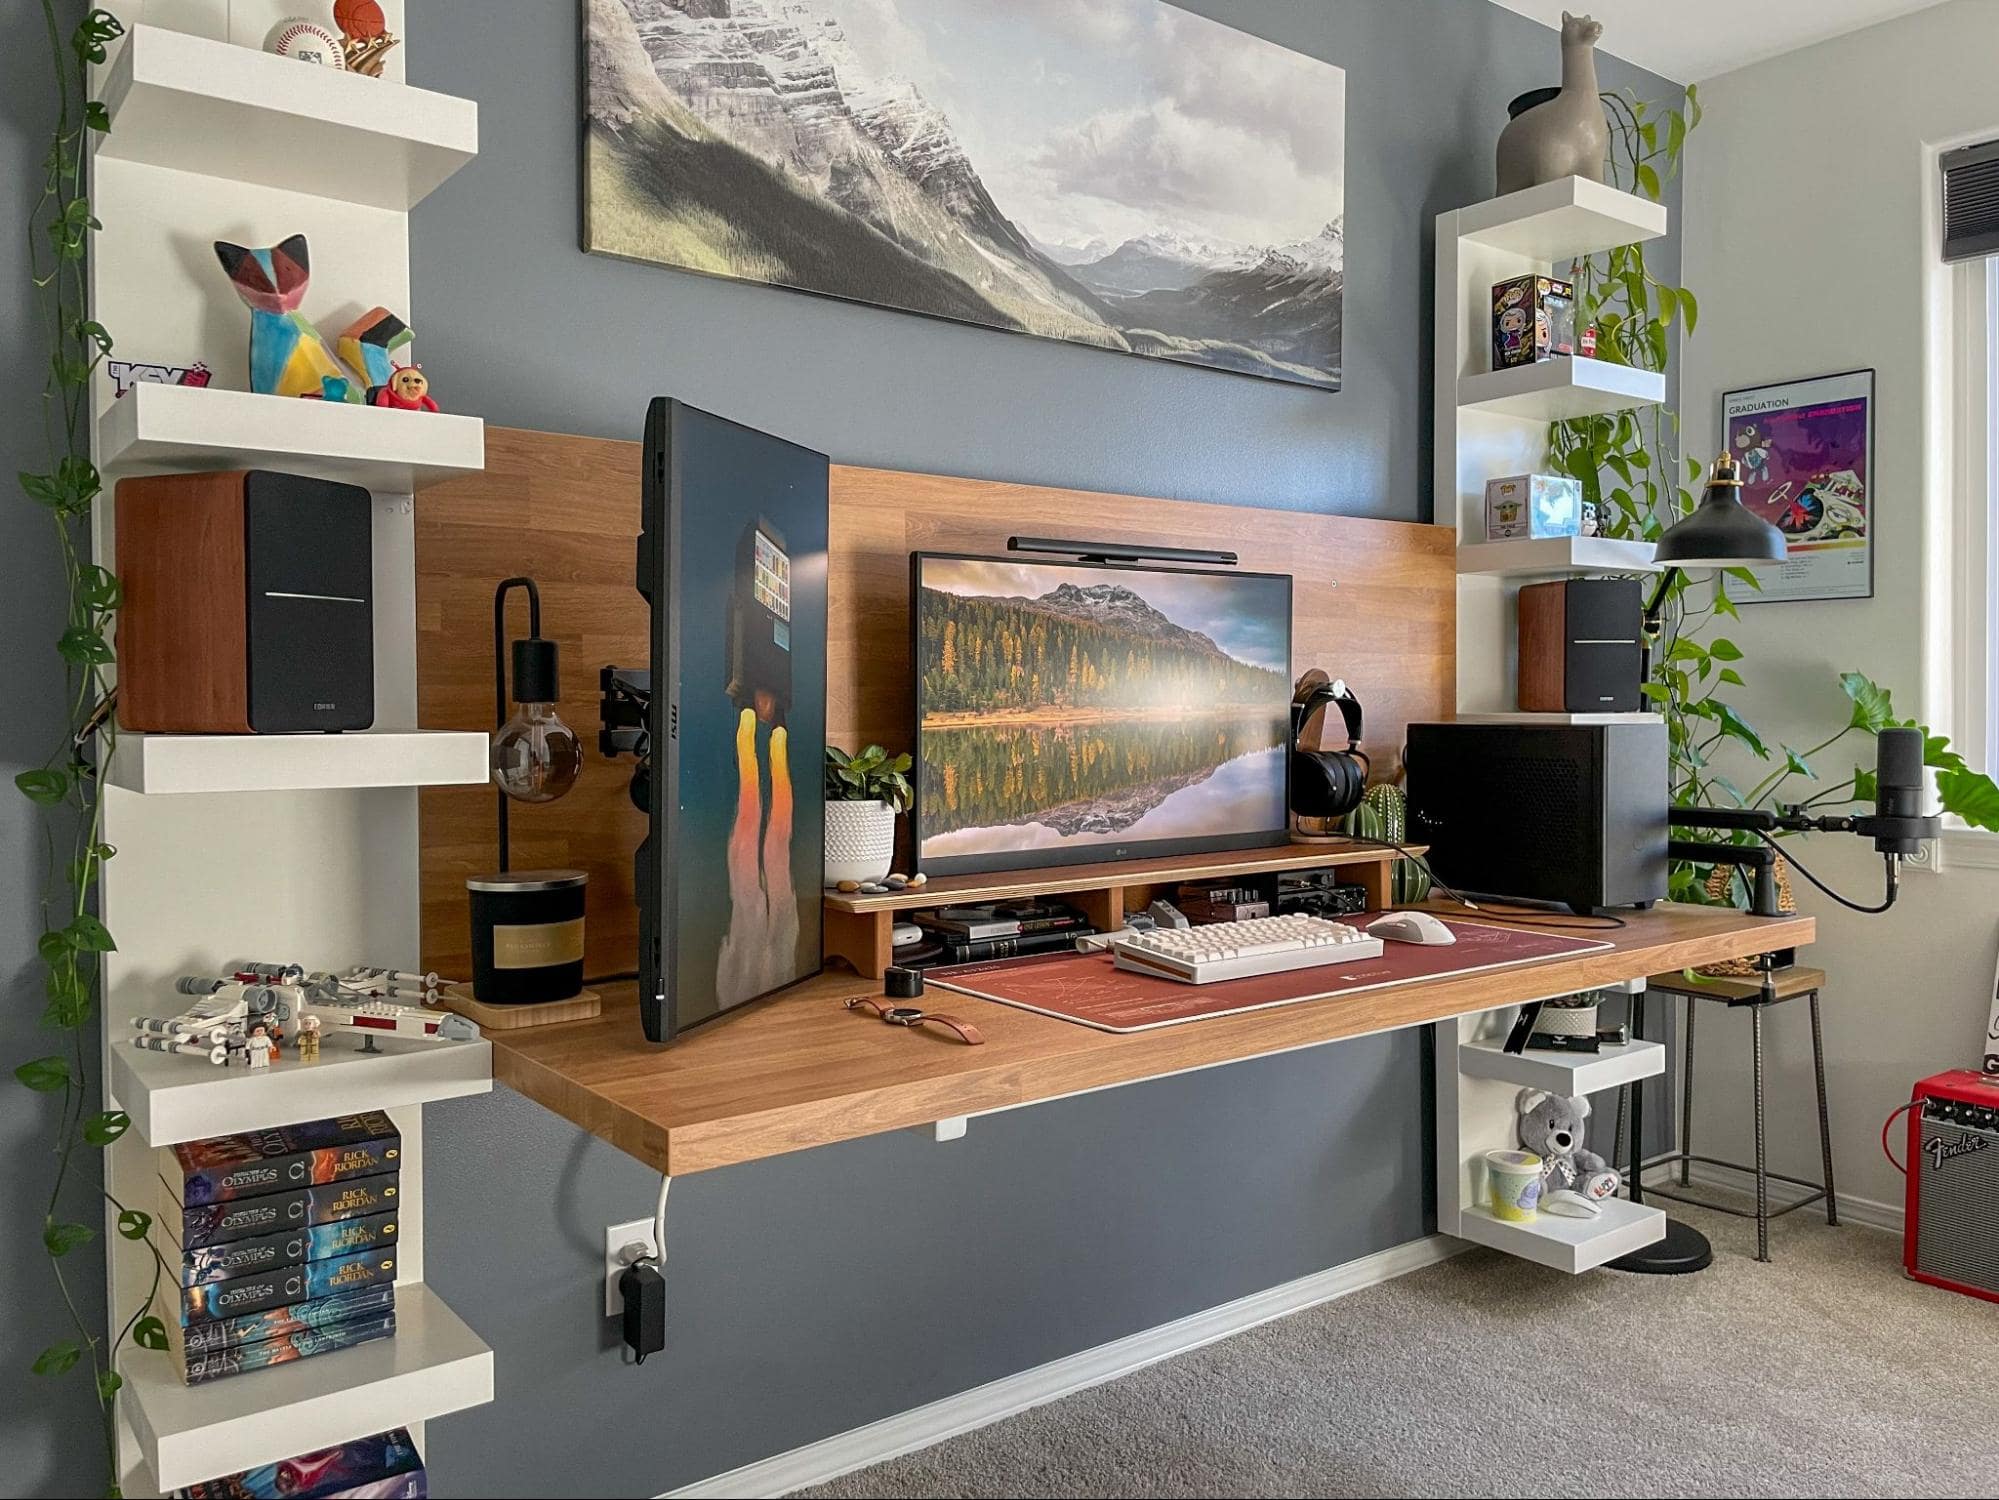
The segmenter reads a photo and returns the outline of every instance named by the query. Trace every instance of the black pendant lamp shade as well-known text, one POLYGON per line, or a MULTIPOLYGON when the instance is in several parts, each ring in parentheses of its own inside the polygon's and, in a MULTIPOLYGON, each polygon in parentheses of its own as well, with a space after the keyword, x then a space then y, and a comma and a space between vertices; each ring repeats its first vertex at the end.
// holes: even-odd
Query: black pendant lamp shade
POLYGON ((1740 502, 1741 475, 1734 461, 1726 452, 1717 459, 1703 499, 1694 511, 1661 534, 1655 548, 1654 561, 1661 566, 1683 569, 1714 569, 1739 566, 1764 566, 1784 562, 1789 555, 1786 541, 1780 529, 1749 511, 1740 502))

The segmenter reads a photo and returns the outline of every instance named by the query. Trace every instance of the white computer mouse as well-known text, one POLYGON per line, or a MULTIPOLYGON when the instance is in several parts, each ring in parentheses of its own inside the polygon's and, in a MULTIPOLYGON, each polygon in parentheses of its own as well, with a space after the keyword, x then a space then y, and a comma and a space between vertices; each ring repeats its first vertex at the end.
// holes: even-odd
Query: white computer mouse
POLYGON ((1367 930, 1370 934, 1387 940, 1418 945, 1448 945, 1457 942, 1455 933, 1442 921, 1429 913, 1420 911, 1397 911, 1387 913, 1368 924, 1367 930))

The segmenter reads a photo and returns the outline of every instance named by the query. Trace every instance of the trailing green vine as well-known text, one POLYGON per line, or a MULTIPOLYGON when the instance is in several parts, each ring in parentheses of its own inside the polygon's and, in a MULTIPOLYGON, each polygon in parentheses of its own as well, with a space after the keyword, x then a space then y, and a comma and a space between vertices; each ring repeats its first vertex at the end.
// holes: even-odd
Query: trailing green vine
MULTIPOLYGON (((1740 618, 1731 588, 1754 591, 1761 587, 1753 570, 1733 567, 1699 583, 1677 574, 1664 596, 1664 625, 1644 694, 1667 724, 1673 802, 1682 806, 1774 806, 1799 778, 1815 784, 1802 805, 1821 812, 1875 799, 1874 772, 1858 764, 1850 778, 1823 784, 1813 763, 1854 733, 1870 736, 1887 727, 1920 725, 1896 717, 1888 692, 1857 671, 1838 679, 1847 703, 1847 720, 1819 743, 1804 750, 1767 742, 1730 701, 1727 691, 1748 686, 1739 666, 1747 655, 1731 638, 1713 633, 1720 620, 1740 618), (1729 771, 1742 758, 1769 765, 1745 788, 1729 771)), ((1704 462, 1681 452, 1679 415, 1660 403, 1645 409, 1552 423, 1549 436, 1554 468, 1578 479, 1606 537, 1650 541, 1694 509, 1704 462)), ((1577 323, 1598 328, 1596 358, 1664 373, 1675 321, 1689 338, 1699 322, 1699 302, 1691 289, 1654 277, 1641 243, 1579 261, 1574 268, 1577 323)), ((1697 90, 1689 85, 1679 104, 1660 108, 1627 92, 1602 95, 1612 131, 1609 169, 1616 186, 1657 202, 1678 175, 1687 139, 1703 118, 1697 90)), ((1925 762, 1934 772, 1942 809, 1974 826, 1999 829, 1999 785, 1967 764, 1945 738, 1925 730, 1925 762)), ((1739 871, 1710 891, 1711 864, 1675 862, 1668 887, 1671 900, 1748 906, 1749 889, 1739 871)), ((1684 836, 1706 842, 1753 842, 1754 834, 1687 831, 1684 836)))
POLYGON ((104 955, 116 945, 92 910, 94 888, 113 849, 102 840, 99 768, 115 751, 109 670, 114 658, 109 633, 120 599, 118 579, 90 560, 88 528, 102 482, 90 456, 89 409, 94 373, 113 347, 109 333, 88 315, 85 268, 91 233, 98 228, 87 193, 88 136, 110 128, 105 106, 87 97, 89 70, 124 29, 108 11, 93 8, 65 38, 54 0, 41 0, 57 106, 41 191, 29 218, 29 260, 48 363, 39 403, 47 456, 43 470, 19 474, 20 490, 48 516, 65 581, 66 614, 56 648, 64 669, 69 726, 41 765, 16 775, 16 787, 43 810, 45 861, 38 954, 45 972, 44 1024, 59 1036, 58 1050, 14 1069, 21 1085, 57 1099, 50 1185, 40 1233, 73 1334, 39 1351, 33 1371, 49 1379, 87 1370, 101 1411, 109 1494, 119 1494, 114 1402, 122 1382, 114 1367, 116 1351, 127 1338, 147 1348, 165 1348, 165 1326, 151 1312, 164 1264, 152 1246, 153 1281, 145 1303, 109 1335, 99 1331, 72 1286, 67 1257, 97 1237, 97 1229, 71 1216, 71 1203, 87 1187, 92 1205, 110 1201, 121 1237, 149 1242, 151 1216, 107 1198, 100 1153, 130 1129, 123 1111, 89 1109, 91 1064, 104 955))

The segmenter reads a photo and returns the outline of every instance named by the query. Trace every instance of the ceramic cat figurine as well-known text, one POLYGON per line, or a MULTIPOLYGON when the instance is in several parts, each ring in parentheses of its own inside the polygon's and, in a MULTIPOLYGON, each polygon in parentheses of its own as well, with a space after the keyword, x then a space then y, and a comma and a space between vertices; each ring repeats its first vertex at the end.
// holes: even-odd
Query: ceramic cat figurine
POLYGON ((309 253, 305 236, 295 234, 270 249, 250 249, 218 240, 213 246, 238 295, 251 310, 250 371, 251 389, 258 393, 362 403, 365 398, 360 382, 339 362, 314 324, 297 311, 309 284, 309 253))
POLYGON ((1575 17, 1564 12, 1561 29, 1562 87, 1555 97, 1523 112, 1507 124, 1496 146, 1497 192, 1502 195, 1571 175, 1594 181, 1603 182, 1609 137, 1594 64, 1594 48, 1604 28, 1589 16, 1575 17))

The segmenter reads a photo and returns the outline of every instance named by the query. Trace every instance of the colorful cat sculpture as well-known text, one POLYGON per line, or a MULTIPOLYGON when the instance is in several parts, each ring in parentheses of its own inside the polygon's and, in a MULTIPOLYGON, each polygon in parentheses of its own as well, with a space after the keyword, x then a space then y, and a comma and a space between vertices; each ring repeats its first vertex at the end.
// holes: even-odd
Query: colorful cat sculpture
POLYGON ((251 310, 250 369, 251 389, 258 393, 362 403, 366 400, 362 385, 336 357, 315 325, 297 311, 309 285, 309 255, 306 237, 295 234, 270 249, 249 249, 226 242, 215 242, 215 251, 238 294, 251 310))

